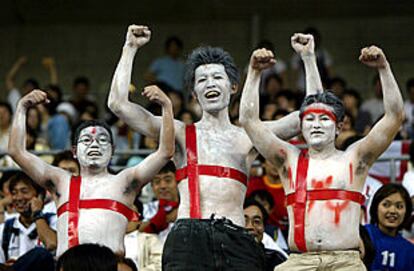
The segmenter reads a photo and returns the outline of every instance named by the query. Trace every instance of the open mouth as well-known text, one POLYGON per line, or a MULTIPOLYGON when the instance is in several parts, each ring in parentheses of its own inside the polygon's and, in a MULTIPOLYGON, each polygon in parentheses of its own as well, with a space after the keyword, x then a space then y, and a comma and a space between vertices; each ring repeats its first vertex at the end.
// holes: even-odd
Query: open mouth
POLYGON ((398 216, 392 215, 388 215, 390 216, 386 216, 387 221, 392 223, 397 222, 398 218, 398 216))
POLYGON ((103 155, 98 151, 92 150, 94 151, 89 151, 87 154, 88 156, 93 157, 99 157, 103 155))
POLYGON ((325 134, 321 131, 315 131, 311 132, 311 135, 321 135, 325 134))
POLYGON ((213 99, 218 97, 220 96, 220 92, 219 92, 215 90, 211 90, 207 92, 206 92, 204 96, 205 96, 205 98, 209 99, 213 99))

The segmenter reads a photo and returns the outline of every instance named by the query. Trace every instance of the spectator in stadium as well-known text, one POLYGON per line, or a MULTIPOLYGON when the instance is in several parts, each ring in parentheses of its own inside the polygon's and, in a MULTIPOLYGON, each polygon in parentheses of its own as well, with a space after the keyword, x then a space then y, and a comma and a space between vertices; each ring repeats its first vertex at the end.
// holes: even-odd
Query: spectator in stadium
POLYGON ((6 152, 7 150, 7 146, 9 137, 11 122, 13 114, 12 108, 11 107, 9 103, 5 102, 0 102, 0 152, 6 152))
MULTIPOLYGON (((261 244, 263 239, 264 233, 265 222, 268 216, 266 211, 262 205, 258 202, 251 198, 246 198, 244 205, 244 210, 245 226, 249 233, 253 235, 256 241, 261 244)), ((288 256, 281 248, 276 245, 274 245, 272 249, 263 246, 264 251, 265 255, 265 266, 264 271, 273 271, 274 268, 286 260, 288 256)))
POLYGON ((6 261, 11 260, 15 260, 37 246, 41 243, 47 250, 54 251, 57 246, 56 226, 57 220, 56 214, 52 213, 43 213, 42 211, 45 194, 45 190, 38 185, 28 176, 22 172, 17 172, 10 180, 9 187, 13 203, 19 216, 6 220, 0 231, 1 244, 5 255, 6 261))
POLYGON ((368 270, 388 270, 393 271, 414 270, 414 244, 412 244, 401 236, 400 232, 404 226, 409 220, 411 216, 412 207, 412 203, 408 193, 404 187, 399 184, 386 184, 377 190, 373 198, 370 209, 371 223, 365 226, 374 245, 376 251, 374 261, 368 270))
POLYGON ((90 82, 88 78, 84 76, 79 76, 74 79, 72 87, 72 94, 69 100, 73 105, 77 111, 77 116, 80 117, 83 112, 88 112, 95 116, 99 115, 98 107, 93 97, 90 93, 90 82))
POLYGON ((408 98, 404 103, 404 107, 406 119, 406 121, 404 125, 404 128, 408 138, 410 139, 414 139, 414 78, 411 78, 407 81, 406 86, 406 90, 407 98, 408 98))

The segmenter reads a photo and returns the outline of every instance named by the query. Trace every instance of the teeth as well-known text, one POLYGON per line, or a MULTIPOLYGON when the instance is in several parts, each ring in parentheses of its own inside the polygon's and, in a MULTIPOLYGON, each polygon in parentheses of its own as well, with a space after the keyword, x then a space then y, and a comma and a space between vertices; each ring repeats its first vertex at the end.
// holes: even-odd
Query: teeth
POLYGON ((216 91, 210 91, 206 93, 205 96, 207 98, 212 98, 216 97, 220 95, 220 93, 216 91))

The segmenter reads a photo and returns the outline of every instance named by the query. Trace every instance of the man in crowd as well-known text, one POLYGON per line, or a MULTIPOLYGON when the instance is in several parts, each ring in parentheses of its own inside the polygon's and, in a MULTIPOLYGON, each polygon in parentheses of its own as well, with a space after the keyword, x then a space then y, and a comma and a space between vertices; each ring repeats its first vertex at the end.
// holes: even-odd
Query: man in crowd
POLYGON ((112 134, 108 124, 98 121, 90 121, 82 123, 75 131, 72 144, 74 154, 80 163, 80 176, 74 176, 66 170, 48 164, 35 155, 27 151, 25 143, 26 111, 31 106, 47 102, 47 94, 40 90, 35 90, 26 95, 19 101, 12 127, 9 145, 9 152, 12 157, 27 174, 36 182, 50 191, 54 196, 58 210, 57 232, 59 241, 57 252, 58 256, 71 247, 85 243, 97 243, 108 246, 117 254, 124 254, 124 247, 123 242, 128 220, 137 220, 137 214, 129 208, 132 204, 141 187, 152 179, 155 175, 168 161, 174 153, 174 128, 172 118, 172 106, 167 96, 158 87, 148 87, 144 94, 151 101, 161 105, 163 114, 158 149, 138 165, 124 170, 115 175, 108 172, 108 166, 114 150, 112 134))
MULTIPOLYGON (((358 231, 360 214, 360 205, 364 203, 364 198, 361 193, 369 168, 390 144, 397 133, 403 121, 403 101, 389 64, 380 48, 373 46, 361 50, 360 61, 369 66, 378 69, 383 87, 385 114, 372 129, 365 138, 355 143, 343 152, 335 149, 335 137, 340 131, 344 116, 343 104, 333 93, 321 91, 317 94, 306 97, 301 108, 301 131, 308 145, 308 150, 301 150, 271 133, 259 119, 259 98, 258 87, 254 88, 248 87, 253 84, 258 85, 260 78, 260 70, 251 65, 241 102, 241 123, 259 152, 277 167, 286 193, 290 226, 289 237, 290 249, 301 254, 291 254, 288 260, 276 268, 276 270, 303 270, 305 265, 310 270, 324 269, 327 265, 336 270, 366 270, 358 254, 359 235, 358 231)), ((308 50, 313 40, 311 35, 295 34, 292 38, 292 46, 301 48, 302 57, 315 58, 313 50, 308 50)), ((273 55, 264 51, 261 56, 262 63, 271 62, 273 55)))

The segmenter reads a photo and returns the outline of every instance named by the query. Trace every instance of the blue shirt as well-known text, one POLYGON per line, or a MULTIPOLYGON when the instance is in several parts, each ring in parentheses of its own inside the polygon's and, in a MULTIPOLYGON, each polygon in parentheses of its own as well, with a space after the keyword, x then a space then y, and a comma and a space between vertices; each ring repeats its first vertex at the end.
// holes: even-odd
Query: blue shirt
POLYGON ((168 56, 167 56, 156 59, 150 66, 150 71, 155 74, 157 81, 162 82, 168 85, 176 90, 181 92, 185 90, 183 89, 184 73, 184 62, 180 59, 174 59, 168 56))
POLYGON ((374 261, 370 267, 369 270, 375 271, 379 270, 396 271, 409 271, 414 270, 414 245, 407 240, 403 238, 399 233, 394 237, 382 233, 376 225, 369 224, 365 226, 374 245, 376 251, 374 252, 376 253, 374 261))

